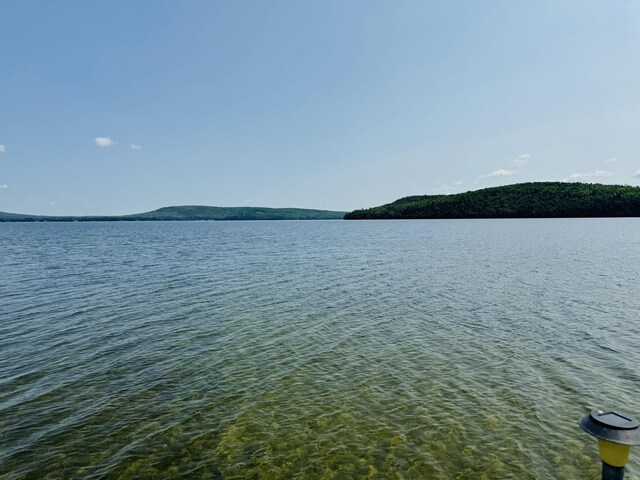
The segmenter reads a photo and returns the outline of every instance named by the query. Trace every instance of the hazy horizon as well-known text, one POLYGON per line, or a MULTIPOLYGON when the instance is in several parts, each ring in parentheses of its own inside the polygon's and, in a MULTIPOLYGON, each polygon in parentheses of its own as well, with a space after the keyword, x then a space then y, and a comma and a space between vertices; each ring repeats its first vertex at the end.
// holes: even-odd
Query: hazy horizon
MULTIPOLYGON (((16 212, 0 211, 0 213, 21 214, 39 216, 57 216, 66 217, 85 216, 89 217, 94 216, 122 216, 139 214, 151 212, 167 208, 193 207, 216 208, 255 208, 278 209, 307 209, 293 205, 281 207, 273 207, 266 205, 207 205, 185 204, 177 204, 175 205, 165 205, 154 208, 150 210, 144 211, 129 212, 121 214, 98 214, 76 215, 66 214, 62 213, 53 215, 34 213, 16 212)), ((479 188, 456 192, 435 193, 426 195, 454 195, 458 193, 464 193, 493 187, 479 187, 479 188)), ((321 210, 345 213, 351 212, 354 210, 335 209, 337 210, 323 209, 311 209, 314 210, 321 210)), ((384 205, 384 204, 366 206, 362 208, 367 209, 384 205)), ((391 203, 404 197, 400 197, 385 203, 386 204, 391 203)), ((515 184, 506 184, 501 186, 517 185, 515 184)), ((600 183, 592 182, 590 184, 598 184, 605 185, 600 183)), ((577 184, 582 182, 573 182, 577 184)), ((416 196, 422 196, 420 193, 416 196)))

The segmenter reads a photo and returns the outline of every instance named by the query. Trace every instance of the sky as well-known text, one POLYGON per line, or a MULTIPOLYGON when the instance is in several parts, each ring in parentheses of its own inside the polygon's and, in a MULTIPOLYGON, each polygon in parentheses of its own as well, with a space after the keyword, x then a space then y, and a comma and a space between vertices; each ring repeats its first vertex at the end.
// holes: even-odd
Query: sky
POLYGON ((409 195, 449 194, 493 186, 532 181, 574 181, 640 185, 640 3, 636 0, 431 1, 427 0, 219 1, 112 0, 108 2, 24 0, 0 2, 0 211, 53 215, 113 215, 142 212, 173 205, 297 207, 347 211, 384 204, 409 195))

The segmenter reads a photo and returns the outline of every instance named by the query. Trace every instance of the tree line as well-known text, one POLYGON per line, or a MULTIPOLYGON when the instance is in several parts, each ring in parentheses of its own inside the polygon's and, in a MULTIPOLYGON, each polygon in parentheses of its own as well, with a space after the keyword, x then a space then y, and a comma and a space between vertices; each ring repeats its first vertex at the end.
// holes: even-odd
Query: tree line
POLYGON ((392 203, 373 208, 356 210, 345 215, 345 219, 435 219, 458 218, 525 218, 548 217, 613 217, 640 216, 640 187, 578 183, 552 182, 532 182, 484 189, 451 195, 414 196, 402 198, 392 203))

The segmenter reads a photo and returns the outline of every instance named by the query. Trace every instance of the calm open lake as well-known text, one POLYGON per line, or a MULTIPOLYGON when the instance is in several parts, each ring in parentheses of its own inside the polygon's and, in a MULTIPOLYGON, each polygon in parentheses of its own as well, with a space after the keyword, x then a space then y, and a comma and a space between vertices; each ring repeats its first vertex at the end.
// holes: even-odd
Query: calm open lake
MULTIPOLYGON (((596 442, 576 426, 579 418, 594 408, 612 406, 640 415, 640 219, 535 219, 527 220, 85 223, 0 224, 0 477, 4 479, 146 478, 243 479, 309 478, 454 479, 598 479, 600 470, 596 442)), ((640 452, 636 447, 627 474, 631 479, 640 476, 640 452)))

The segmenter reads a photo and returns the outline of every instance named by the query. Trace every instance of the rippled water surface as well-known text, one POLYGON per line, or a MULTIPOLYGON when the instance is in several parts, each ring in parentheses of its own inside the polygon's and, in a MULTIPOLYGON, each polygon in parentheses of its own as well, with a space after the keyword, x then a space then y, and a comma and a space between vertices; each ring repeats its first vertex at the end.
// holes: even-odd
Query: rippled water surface
MULTIPOLYGON (((418 221, 215 222, 0 224, 0 477, 5 479, 118 478, 273 479, 278 478, 517 479, 598 479, 597 444, 577 427, 578 418, 596 406, 622 407, 640 416, 640 219, 542 219, 532 220, 418 221)), ((640 475, 639 451, 633 452, 628 477, 640 475)))

